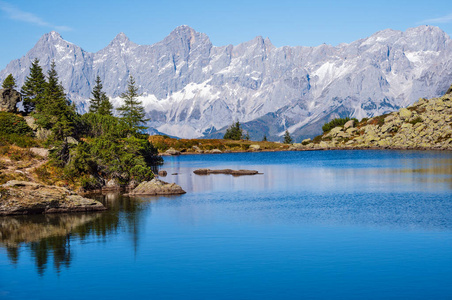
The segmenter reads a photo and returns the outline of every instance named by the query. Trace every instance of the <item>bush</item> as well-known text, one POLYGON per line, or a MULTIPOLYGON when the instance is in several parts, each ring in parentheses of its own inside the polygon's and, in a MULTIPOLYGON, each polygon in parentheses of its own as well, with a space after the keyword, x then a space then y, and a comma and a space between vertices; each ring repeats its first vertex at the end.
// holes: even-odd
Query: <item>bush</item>
POLYGON ((415 118, 409 122, 410 124, 415 125, 415 124, 423 122, 423 119, 422 118, 418 116, 418 117, 415 118))
POLYGON ((131 179, 135 180, 139 182, 152 180, 154 177, 154 175, 150 167, 145 166, 141 165, 136 165, 130 169, 130 173, 131 179))
POLYGON ((86 190, 89 190, 100 189, 102 186, 98 180, 92 176, 90 176, 84 175, 80 180, 81 187, 86 190))
POLYGON ((162 159, 157 154, 157 150, 148 140, 144 139, 140 136, 132 136, 124 138, 120 138, 111 136, 93 138, 89 143, 85 142, 80 142, 75 148, 70 150, 70 158, 65 167, 65 172, 70 180, 82 176, 85 178, 82 183, 85 189, 89 189, 97 185, 88 180, 86 176, 118 179, 120 183, 126 184, 132 179, 138 181, 149 180, 153 178, 152 167, 157 164, 161 164, 162 159))
POLYGON ((33 138, 33 131, 27 124, 23 117, 12 113, 6 112, 0 112, 0 146, 13 145, 23 148, 27 148, 37 146, 38 142, 33 138))
POLYGON ((8 135, 13 134, 19 136, 32 136, 33 133, 31 128, 27 124, 23 117, 16 115, 12 113, 4 112, 0 112, 0 135, 5 136, 3 135, 8 135))
POLYGON ((34 147, 39 145, 39 143, 37 140, 30 136, 24 136, 16 134, 8 134, 4 135, 0 135, 0 146, 13 145, 13 144, 19 147, 24 148, 34 147))
POLYGON ((322 140, 322 135, 317 135, 319 136, 314 137, 313 142, 314 143, 320 143, 322 140))
POLYGON ((324 124, 322 127, 322 129, 324 133, 329 131, 334 128, 338 126, 342 126, 346 123, 351 120, 354 120, 357 124, 358 122, 359 121, 355 118, 351 118, 348 117, 344 118, 338 118, 334 119, 329 122, 324 124))

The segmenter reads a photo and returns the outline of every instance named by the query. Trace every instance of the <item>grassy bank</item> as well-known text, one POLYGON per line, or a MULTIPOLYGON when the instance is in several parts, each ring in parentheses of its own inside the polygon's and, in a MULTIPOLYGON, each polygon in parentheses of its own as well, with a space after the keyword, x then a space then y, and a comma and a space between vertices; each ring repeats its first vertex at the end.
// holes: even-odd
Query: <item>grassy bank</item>
POLYGON ((251 151, 256 150, 271 151, 288 150, 291 145, 274 142, 264 141, 234 140, 220 139, 179 139, 171 138, 167 136, 156 135, 149 137, 149 141, 158 149, 159 153, 163 153, 171 148, 184 153, 200 153, 216 149, 223 151, 238 152, 251 151))

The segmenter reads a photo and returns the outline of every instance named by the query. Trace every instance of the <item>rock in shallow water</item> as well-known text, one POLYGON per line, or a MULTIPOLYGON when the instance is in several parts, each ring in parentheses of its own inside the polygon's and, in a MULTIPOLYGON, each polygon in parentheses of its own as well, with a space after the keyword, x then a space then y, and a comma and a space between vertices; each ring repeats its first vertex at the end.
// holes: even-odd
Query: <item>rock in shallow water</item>
POLYGON ((250 175, 254 175, 259 174, 258 171, 254 170, 242 170, 222 169, 216 170, 206 169, 198 169, 192 172, 195 174, 200 175, 219 174, 226 174, 235 176, 250 175))
POLYGON ((29 214, 47 213, 74 212, 100 211, 106 209, 100 202, 80 196, 72 191, 62 187, 43 185, 37 183, 14 180, 0 186, 0 215, 29 214))
POLYGON ((129 193, 130 196, 139 195, 170 195, 185 194, 186 192, 178 185, 174 183, 168 183, 158 179, 154 178, 153 180, 145 182, 140 183, 136 188, 129 193))

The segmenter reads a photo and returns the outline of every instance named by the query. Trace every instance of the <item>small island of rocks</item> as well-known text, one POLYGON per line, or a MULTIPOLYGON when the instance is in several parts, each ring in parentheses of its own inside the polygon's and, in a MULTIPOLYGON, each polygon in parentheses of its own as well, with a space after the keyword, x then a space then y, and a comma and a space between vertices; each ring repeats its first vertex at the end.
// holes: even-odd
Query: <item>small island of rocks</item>
POLYGON ((145 195, 149 196, 156 195, 172 195, 185 194, 186 192, 178 185, 174 183, 168 183, 164 181, 155 178, 150 181, 146 181, 141 183, 134 189, 127 194, 130 196, 134 196, 145 195))

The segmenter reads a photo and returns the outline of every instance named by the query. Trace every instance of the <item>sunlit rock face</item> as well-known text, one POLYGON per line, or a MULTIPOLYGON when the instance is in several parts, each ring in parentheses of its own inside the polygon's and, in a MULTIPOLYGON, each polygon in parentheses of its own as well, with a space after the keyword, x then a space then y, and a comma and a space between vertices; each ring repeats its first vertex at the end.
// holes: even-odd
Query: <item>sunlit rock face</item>
POLYGON ((11 62, 0 74, 1 81, 11 72, 21 87, 33 59, 38 57, 45 71, 49 68, 51 61, 55 60, 60 78, 71 100, 75 101, 80 111, 86 111, 88 99, 97 74, 101 77, 105 90, 116 106, 120 104, 119 94, 126 89, 128 76, 133 74, 142 94, 141 99, 151 120, 148 125, 155 130, 171 135, 190 138, 203 136, 218 137, 222 136, 226 126, 238 119, 253 139, 260 139, 265 135, 272 140, 281 139, 287 128, 296 141, 320 133, 322 124, 330 118, 347 116, 359 118, 370 117, 393 111, 413 103, 421 97, 434 97, 444 94, 452 82, 452 42, 448 35, 437 27, 421 26, 403 32, 388 29, 349 44, 341 44, 336 46, 322 45, 315 47, 276 47, 267 39, 260 37, 238 45, 213 46, 206 34, 197 32, 188 26, 179 26, 163 40, 153 45, 138 45, 130 41, 124 33, 118 34, 107 47, 95 53, 90 53, 65 40, 56 32, 45 34, 23 58, 11 62))

